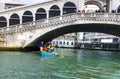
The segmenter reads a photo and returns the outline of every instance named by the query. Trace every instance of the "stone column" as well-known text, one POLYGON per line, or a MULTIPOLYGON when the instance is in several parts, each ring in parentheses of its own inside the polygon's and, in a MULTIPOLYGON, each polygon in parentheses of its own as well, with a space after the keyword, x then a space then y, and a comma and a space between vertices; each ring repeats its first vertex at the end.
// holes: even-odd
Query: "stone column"
POLYGON ((61 15, 60 20, 62 20, 63 12, 63 7, 61 7, 60 10, 60 17, 61 15))
POLYGON ((22 18, 23 16, 21 14, 20 19, 20 24, 22 24, 22 18))
POLYGON ((46 10, 47 16, 46 14, 47 17, 45 23, 48 23, 49 15, 49 10, 46 10))
POLYGON ((46 11, 47 15, 47 20, 49 17, 49 10, 46 11))
POLYGON ((8 28, 10 23, 9 22, 9 18, 7 18, 7 26, 8 28))
POLYGON ((36 19, 36 13, 33 13, 33 21, 37 20, 36 19))

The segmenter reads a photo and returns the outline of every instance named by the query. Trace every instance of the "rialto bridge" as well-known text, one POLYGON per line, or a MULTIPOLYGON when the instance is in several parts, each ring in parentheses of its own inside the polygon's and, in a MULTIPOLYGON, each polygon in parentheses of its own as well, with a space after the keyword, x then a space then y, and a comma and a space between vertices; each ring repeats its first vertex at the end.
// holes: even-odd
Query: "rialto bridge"
POLYGON ((31 47, 38 46, 41 41, 47 42, 59 36, 67 33, 78 32, 99 32, 111 34, 118 36, 120 36, 120 14, 112 13, 85 13, 77 12, 79 9, 80 11, 84 10, 84 5, 92 4, 97 5, 102 11, 104 8, 105 2, 101 0, 97 1, 99 0, 55 0, 53 1, 46 2, 44 3, 40 3, 32 5, 19 7, 7 10, 0 12, 0 38, 0 46, 3 47, 17 47, 15 48, 23 47, 21 48, 27 47, 31 47))

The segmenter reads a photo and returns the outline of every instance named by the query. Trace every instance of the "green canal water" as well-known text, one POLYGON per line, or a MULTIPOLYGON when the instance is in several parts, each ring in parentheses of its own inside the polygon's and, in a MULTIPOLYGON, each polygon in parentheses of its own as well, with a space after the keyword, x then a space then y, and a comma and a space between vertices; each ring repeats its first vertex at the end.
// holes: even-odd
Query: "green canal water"
POLYGON ((120 79, 120 52, 110 51, 103 51, 89 50, 71 49, 60 49, 55 50, 61 55, 50 57, 41 58, 38 54, 31 52, 23 52, 1 51, 0 54, 0 79, 120 79))

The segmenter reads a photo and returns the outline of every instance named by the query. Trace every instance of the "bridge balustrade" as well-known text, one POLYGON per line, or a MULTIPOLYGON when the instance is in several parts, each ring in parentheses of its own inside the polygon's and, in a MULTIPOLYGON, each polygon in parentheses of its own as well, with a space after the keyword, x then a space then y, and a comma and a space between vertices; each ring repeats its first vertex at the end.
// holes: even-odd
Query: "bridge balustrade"
POLYGON ((11 31, 19 30, 23 30, 27 28, 34 27, 41 27, 47 25, 47 26, 52 23, 56 23, 62 21, 69 21, 73 19, 77 19, 85 21, 100 21, 98 22, 104 21, 119 22, 120 22, 120 14, 115 14, 111 13, 113 14, 103 13, 95 13, 97 14, 93 13, 85 13, 87 14, 78 13, 80 14, 76 13, 71 13, 73 14, 68 14, 61 16, 51 17, 53 18, 39 20, 25 23, 16 25, 13 25, 8 27, 4 27, 0 28, 0 33, 13 32, 11 31))
POLYGON ((113 14, 108 14, 108 17, 111 18, 116 18, 116 14, 112 13, 113 14))
POLYGON ((7 27, 7 31, 10 31, 19 30, 19 25, 14 25, 8 28, 7 27))
POLYGON ((101 13, 96 13, 94 17, 99 18, 105 17, 105 14, 101 13))
POLYGON ((71 18, 71 14, 67 14, 62 16, 62 20, 67 20, 71 18))
POLYGON ((28 23, 24 23, 23 22, 22 27, 25 28, 33 26, 33 22, 26 22, 28 23))
POLYGON ((116 15, 117 16, 115 17, 120 19, 120 13, 117 13, 116 15))
POLYGON ((76 19, 82 16, 80 14, 76 14, 74 13, 72 14, 71 14, 70 18, 74 19, 75 17, 76 19))
POLYGON ((60 16, 56 16, 56 17, 49 18, 48 21, 49 23, 53 23, 54 21, 54 23, 58 21, 60 21, 60 16))
POLYGON ((87 13, 86 14, 85 12, 84 17, 93 17, 93 14, 87 13))
POLYGON ((43 20, 39 20, 35 21, 35 25, 44 25, 46 23, 46 19, 41 19, 43 20))

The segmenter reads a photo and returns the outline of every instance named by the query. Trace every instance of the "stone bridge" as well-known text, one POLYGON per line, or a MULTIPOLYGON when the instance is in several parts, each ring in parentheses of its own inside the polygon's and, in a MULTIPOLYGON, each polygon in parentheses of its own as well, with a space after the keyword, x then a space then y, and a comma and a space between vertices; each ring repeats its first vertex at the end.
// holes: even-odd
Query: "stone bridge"
POLYGON ((67 33, 78 32, 97 32, 106 33, 118 36, 120 36, 120 14, 116 14, 100 13, 94 14, 96 13, 88 14, 75 13, 71 14, 67 14, 62 16, 52 17, 53 18, 39 20, 25 23, 11 26, 9 27, 4 27, 0 29, 0 34, 1 38, 3 37, 4 39, 1 39, 5 42, 4 43, 0 45, 3 47, 23 47, 21 48, 27 47, 31 47, 38 46, 41 41, 47 42, 50 41, 55 38, 59 36, 67 33))
MULTIPOLYGON (((0 47, 13 47, 17 48, 34 47, 38 46, 41 41, 47 42, 59 36, 67 33, 78 32, 99 32, 111 34, 118 36, 120 35, 119 33, 120 29, 119 24, 120 26, 120 15, 119 13, 81 13, 82 10, 84 10, 85 5, 92 4, 96 5, 102 10, 104 9, 104 5, 106 5, 107 4, 103 1, 105 0, 52 0, 52 1, 30 5, 24 6, 6 10, 0 12, 0 47)), ((117 8, 118 5, 116 5, 116 6, 112 8, 117 8)), ((112 10, 110 6, 110 12, 112 10)))

